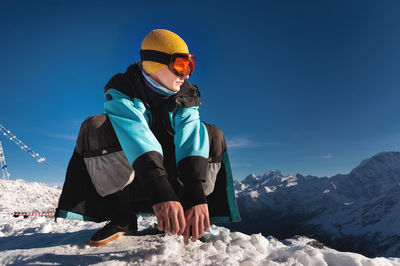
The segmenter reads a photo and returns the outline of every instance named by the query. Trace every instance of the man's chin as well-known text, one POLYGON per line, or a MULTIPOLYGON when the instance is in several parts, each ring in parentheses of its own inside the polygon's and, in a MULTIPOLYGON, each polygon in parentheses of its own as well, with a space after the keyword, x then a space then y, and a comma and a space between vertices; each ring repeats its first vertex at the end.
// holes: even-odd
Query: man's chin
POLYGON ((180 90, 181 85, 179 85, 174 87, 173 88, 173 89, 168 88, 169 90, 175 92, 179 92, 180 90))

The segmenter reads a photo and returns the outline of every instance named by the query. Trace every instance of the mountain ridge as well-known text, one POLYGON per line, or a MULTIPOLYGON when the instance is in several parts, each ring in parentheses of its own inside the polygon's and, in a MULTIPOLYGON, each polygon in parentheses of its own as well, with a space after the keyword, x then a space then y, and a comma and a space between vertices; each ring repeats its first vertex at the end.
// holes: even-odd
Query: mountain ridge
MULTIPOLYGON (((396 214, 400 212, 400 152, 393 151, 379 153, 369 158, 364 160, 348 174, 339 174, 329 177, 304 176, 300 174, 284 176, 278 171, 269 171, 270 175, 265 179, 264 176, 249 175, 242 181, 235 181, 235 190, 243 223, 248 223, 253 226, 248 227, 279 238, 286 238, 294 234, 301 234, 321 240, 326 244, 343 251, 354 251, 369 256, 394 256, 400 253, 399 235, 400 221, 396 214), (380 244, 374 247, 368 247, 365 243, 369 238, 380 244)), ((232 225, 233 229, 242 230, 240 225, 232 225)), ((247 233, 252 232, 245 229, 247 233)))

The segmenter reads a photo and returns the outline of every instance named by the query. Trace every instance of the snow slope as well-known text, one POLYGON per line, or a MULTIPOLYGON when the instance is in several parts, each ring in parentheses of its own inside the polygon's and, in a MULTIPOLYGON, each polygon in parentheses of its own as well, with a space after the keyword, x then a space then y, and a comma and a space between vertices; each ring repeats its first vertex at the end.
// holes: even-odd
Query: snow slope
MULTIPOLYGON (((98 248, 89 247, 86 243, 93 233, 105 224, 60 219, 56 222, 52 219, 42 217, 14 218, 10 215, 0 214, 0 265, 158 265, 162 264, 167 265, 341 265, 400 265, 400 258, 380 258, 370 259, 358 254, 340 252, 324 247, 316 241, 303 237, 296 237, 281 242, 272 237, 265 237, 260 234, 247 235, 239 232, 231 232, 226 228, 213 225, 204 237, 204 242, 198 241, 184 247, 182 237, 163 234, 152 234, 152 229, 156 221, 153 216, 139 216, 138 220, 139 230, 138 235, 123 237, 107 246, 98 248)), ((55 208, 61 190, 44 184, 34 183, 28 183, 22 180, 6 181, 0 179, 0 210, 7 211, 44 211, 55 208)))
POLYGON ((284 176, 278 171, 271 171, 261 176, 250 175, 241 182, 236 182, 235 187, 242 220, 253 226, 243 228, 241 224, 229 228, 243 231, 247 233, 260 232, 273 235, 279 238, 288 238, 297 233, 318 239, 328 245, 337 249, 357 252, 369 256, 400 256, 400 152, 383 152, 363 161, 347 175, 337 175, 329 178, 325 177, 303 176, 299 174, 295 176, 284 176))

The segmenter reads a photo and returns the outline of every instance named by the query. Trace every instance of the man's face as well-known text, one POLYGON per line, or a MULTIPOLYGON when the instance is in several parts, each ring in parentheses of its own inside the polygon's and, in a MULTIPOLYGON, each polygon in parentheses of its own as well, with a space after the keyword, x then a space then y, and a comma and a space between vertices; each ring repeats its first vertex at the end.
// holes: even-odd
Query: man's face
POLYGON ((189 78, 189 75, 186 75, 182 78, 176 75, 172 72, 171 72, 167 66, 154 73, 148 75, 152 78, 157 82, 173 92, 178 92, 185 79, 189 78))

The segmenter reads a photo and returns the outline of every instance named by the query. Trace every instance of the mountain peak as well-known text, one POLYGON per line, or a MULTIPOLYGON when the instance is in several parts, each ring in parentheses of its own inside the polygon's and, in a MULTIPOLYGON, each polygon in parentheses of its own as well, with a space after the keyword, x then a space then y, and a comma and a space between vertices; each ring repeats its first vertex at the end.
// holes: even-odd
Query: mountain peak
POLYGON ((283 177, 282 173, 278 170, 272 171, 271 170, 267 172, 262 176, 263 181, 264 180, 271 178, 281 178, 283 177))
POLYGON ((257 176, 253 174, 249 174, 242 182, 243 184, 248 185, 256 183, 260 180, 257 176))
POLYGON ((390 177, 393 181, 396 180, 400 182, 400 152, 381 152, 368 159, 363 160, 358 167, 354 168, 350 173, 353 177, 367 179, 372 179, 379 178, 383 176, 390 177))

